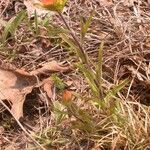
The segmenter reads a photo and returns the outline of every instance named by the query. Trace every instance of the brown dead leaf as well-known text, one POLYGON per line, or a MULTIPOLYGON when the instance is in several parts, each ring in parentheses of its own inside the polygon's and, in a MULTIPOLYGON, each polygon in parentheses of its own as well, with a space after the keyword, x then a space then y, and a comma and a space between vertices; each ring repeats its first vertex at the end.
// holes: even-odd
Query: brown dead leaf
POLYGON ((70 70, 70 68, 68 67, 64 67, 60 65, 55 61, 50 61, 52 62, 48 62, 44 64, 43 63, 43 67, 35 70, 29 73, 33 75, 47 74, 57 72, 66 72, 70 70))
MULTIPOLYGON (((31 92, 33 87, 33 83, 29 80, 24 75, 19 73, 19 72, 11 70, 6 70, 2 68, 0 68, 0 99, 3 100, 7 100, 11 102, 12 106, 11 110, 15 118, 18 119, 22 116, 23 116, 23 105, 26 95, 31 92)), ((33 76, 32 77, 33 79, 33 76)))
POLYGON ((54 84, 53 80, 50 78, 46 79, 43 81, 43 89, 46 93, 48 97, 48 98, 52 99, 54 94, 53 92, 54 84))
POLYGON ((63 93, 62 98, 63 102, 67 102, 71 101, 73 96, 71 91, 67 90, 64 90, 63 93))
POLYGON ((45 91, 47 95, 50 99, 53 98, 54 93, 53 92, 53 80, 50 78, 44 80, 39 83, 37 83, 37 79, 36 76, 42 74, 56 72, 65 72, 69 70, 69 67, 63 67, 56 62, 57 61, 51 61, 53 62, 49 62, 43 65, 43 67, 33 71, 29 73, 22 69, 17 69, 17 70, 5 68, 6 67, 0 67, 0 99, 3 100, 8 100, 11 104, 11 111, 16 120, 23 116, 23 105, 27 94, 31 93, 31 92, 34 87, 38 87, 43 86, 43 90, 45 91))

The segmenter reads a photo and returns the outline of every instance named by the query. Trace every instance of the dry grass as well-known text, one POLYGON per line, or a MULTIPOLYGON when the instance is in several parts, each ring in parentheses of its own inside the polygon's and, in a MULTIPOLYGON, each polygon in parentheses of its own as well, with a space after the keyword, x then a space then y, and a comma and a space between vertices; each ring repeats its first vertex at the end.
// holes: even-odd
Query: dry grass
MULTIPOLYGON (((24 110, 25 115, 22 122, 24 128, 39 144, 47 149, 57 149, 68 150, 72 149, 76 150, 80 149, 87 150, 109 149, 116 150, 122 149, 133 150, 146 150, 150 149, 150 111, 149 107, 150 103, 150 28, 150 7, 147 1, 140 1, 132 6, 126 6, 123 1, 115 0, 113 4, 104 6, 97 0, 88 0, 84 1, 70 0, 63 15, 71 28, 72 28, 79 40, 80 36, 80 17, 88 18, 94 9, 95 13, 92 22, 82 46, 89 56, 94 65, 97 62, 98 50, 101 41, 104 41, 103 56, 103 79, 102 83, 103 93, 106 96, 109 90, 113 90, 115 86, 119 85, 124 79, 129 78, 129 83, 122 89, 118 91, 116 95, 111 95, 105 106, 101 105, 101 108, 95 104, 93 95, 89 85, 79 69, 75 67, 71 73, 58 76, 66 82, 72 83, 69 88, 74 91, 76 96, 73 102, 75 104, 71 110, 68 106, 61 104, 62 98, 60 91, 56 91, 56 99, 52 102, 53 106, 47 106, 46 102, 47 100, 39 90, 35 89, 32 94, 27 97, 24 110), (86 118, 85 111, 90 117, 86 118), (80 110, 84 110, 81 114, 80 110), (76 107, 78 111, 74 110, 76 107)), ((46 25, 46 19, 38 24, 38 30, 36 27, 35 19, 29 20, 27 18, 22 21, 16 31, 16 35, 12 36, 8 35, 5 43, 0 42, 0 56, 1 62, 9 63, 17 68, 24 68, 28 70, 33 70, 45 62, 54 59, 74 66, 78 59, 76 55, 68 51, 71 48, 59 37, 60 30, 59 26, 65 28, 61 19, 57 15, 53 17, 53 21, 48 21, 51 28, 46 25)), ((22 149, 28 150, 31 149, 40 149, 20 128, 5 109, 1 105, 0 139, 1 149, 9 149, 13 150, 22 149)), ((6 1, 0 0, 0 15, 3 20, 6 21, 15 16, 24 6, 22 1, 6 1)), ((0 26, 0 34, 1 36, 5 28, 0 26)))

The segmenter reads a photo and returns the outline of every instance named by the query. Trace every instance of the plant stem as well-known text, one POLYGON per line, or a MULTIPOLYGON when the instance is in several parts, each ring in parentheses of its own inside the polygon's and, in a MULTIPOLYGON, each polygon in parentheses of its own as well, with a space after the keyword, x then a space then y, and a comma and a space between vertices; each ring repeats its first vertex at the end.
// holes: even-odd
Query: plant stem
POLYGON ((74 41, 75 42, 82 53, 85 59, 84 58, 85 62, 82 62, 88 64, 88 62, 85 52, 82 47, 78 40, 77 39, 77 38, 70 27, 69 26, 62 14, 59 12, 58 13, 60 17, 64 23, 66 27, 70 32, 70 34, 72 37, 74 41))

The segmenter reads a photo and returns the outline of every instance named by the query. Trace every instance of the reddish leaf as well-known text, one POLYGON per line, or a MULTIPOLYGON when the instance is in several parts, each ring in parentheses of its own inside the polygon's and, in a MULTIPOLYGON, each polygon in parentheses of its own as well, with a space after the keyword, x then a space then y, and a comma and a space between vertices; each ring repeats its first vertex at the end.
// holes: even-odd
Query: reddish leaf
POLYGON ((51 5, 56 3, 56 0, 41 0, 41 2, 45 5, 51 5))
POLYGON ((39 3, 35 5, 40 6, 50 11, 54 11, 61 12, 63 9, 67 1, 68 0, 40 0, 40 3, 39 3))
POLYGON ((63 102, 68 102, 72 100, 72 96, 73 96, 71 91, 67 90, 66 89, 63 93, 62 98, 63 102))

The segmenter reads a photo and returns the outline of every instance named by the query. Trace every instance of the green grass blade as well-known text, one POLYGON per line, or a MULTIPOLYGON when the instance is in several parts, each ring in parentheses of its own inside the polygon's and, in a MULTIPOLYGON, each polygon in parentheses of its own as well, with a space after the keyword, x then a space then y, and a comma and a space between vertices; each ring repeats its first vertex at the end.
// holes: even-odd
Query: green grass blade
POLYGON ((99 95, 99 90, 95 82, 95 75, 92 70, 93 69, 86 68, 85 65, 82 64, 78 64, 77 66, 84 75, 87 80, 88 83, 94 95, 97 96, 99 95))
POLYGON ((96 71, 96 76, 99 90, 100 98, 101 100, 103 98, 102 89, 102 68, 103 54, 103 47, 104 43, 102 42, 100 45, 98 52, 98 61, 96 71))
POLYGON ((19 12, 17 16, 14 18, 13 18, 10 20, 9 21, 6 26, 2 35, 2 39, 4 43, 5 42, 9 34, 14 35, 14 34, 16 31, 16 30, 21 23, 23 19, 24 19, 26 15, 26 11, 24 10, 20 12, 19 12))
POLYGON ((83 41, 85 36, 92 22, 92 21, 94 14, 94 10, 90 15, 90 17, 86 20, 82 17, 80 18, 81 24, 81 33, 82 43, 83 41))
POLYGON ((34 15, 34 19, 35 27, 35 31, 36 37, 39 33, 38 24, 38 18, 36 10, 35 10, 34 15))
POLYGON ((113 97, 121 90, 128 84, 129 80, 127 79, 126 79, 118 85, 115 86, 112 90, 108 91, 108 92, 105 97, 104 100, 106 102, 107 102, 113 97))
POLYGON ((90 114, 86 111, 82 109, 74 103, 71 101, 63 103, 66 107, 68 111, 68 115, 71 116, 73 116, 77 119, 75 120, 77 121, 73 122, 73 126, 81 130, 83 130, 87 132, 91 132, 93 131, 95 126, 93 120, 93 119, 90 114))
MULTIPOLYGON (((92 106, 93 104, 95 106, 99 109, 107 109, 105 108, 109 107, 109 101, 110 103, 111 98, 112 98, 119 92, 128 84, 129 80, 127 79, 125 80, 121 83, 120 84, 115 86, 112 90, 108 91, 105 97, 106 98, 101 99, 103 100, 98 99, 94 98, 96 99, 91 99, 92 106)), ((110 106, 110 107, 114 107, 112 106, 110 106)))

